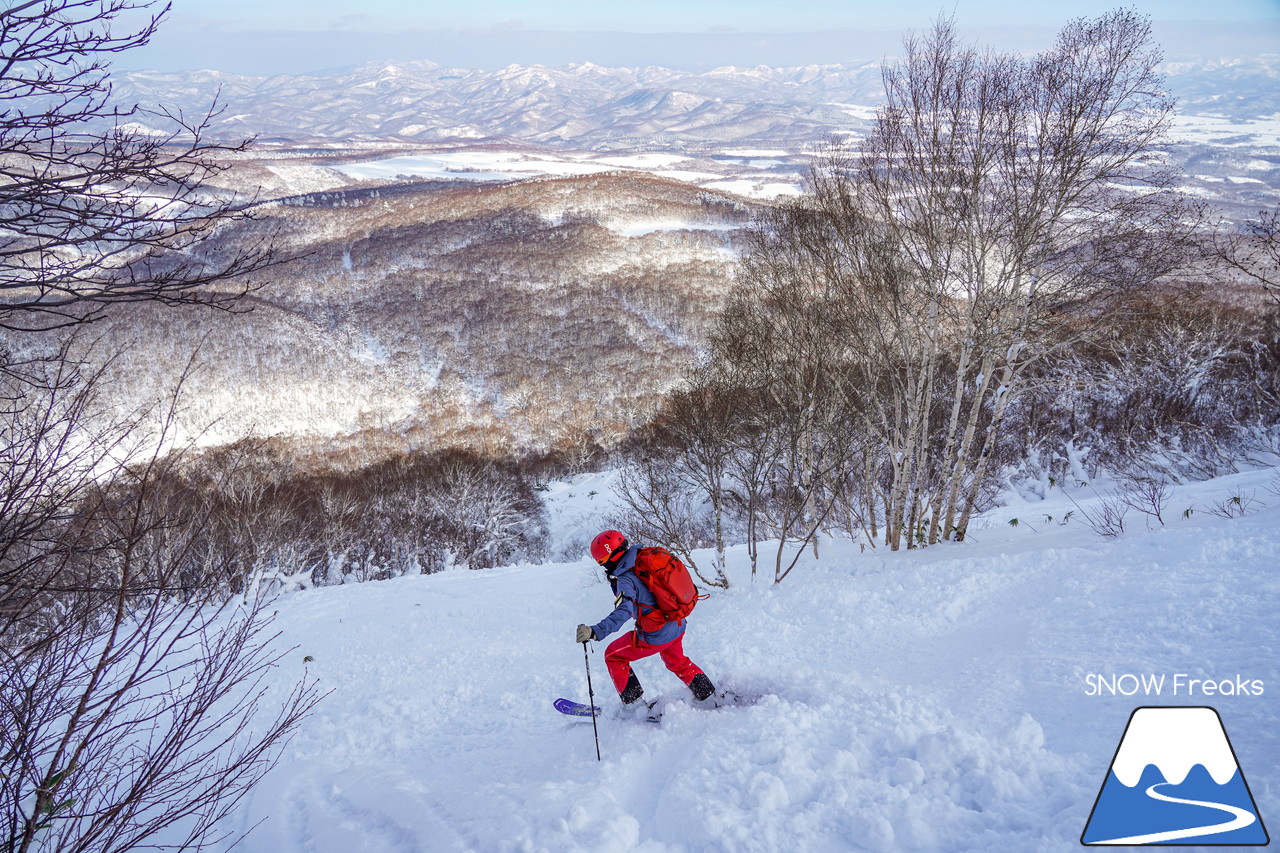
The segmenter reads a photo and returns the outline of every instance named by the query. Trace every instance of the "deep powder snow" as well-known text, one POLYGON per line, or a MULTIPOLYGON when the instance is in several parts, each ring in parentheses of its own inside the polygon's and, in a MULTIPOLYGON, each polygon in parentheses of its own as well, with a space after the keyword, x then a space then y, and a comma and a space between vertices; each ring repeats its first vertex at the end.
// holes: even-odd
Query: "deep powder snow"
MULTIPOLYGON (((235 850, 253 853, 384 851, 994 851, 1078 850, 1078 840, 1131 711, 1149 704, 1211 705, 1219 709, 1264 820, 1280 820, 1277 642, 1280 498, 1266 491, 1279 475, 1266 469, 1176 489, 1163 526, 1150 531, 1136 512, 1121 538, 1101 539, 1079 522, 1079 509, 1063 495, 989 511, 967 542, 896 554, 827 541, 780 585, 751 579, 744 549, 730 552, 733 586, 697 606, 684 648, 719 685, 762 696, 756 705, 701 711, 655 657, 636 666, 648 694, 667 705, 661 727, 602 718, 597 763, 590 722, 563 717, 550 705, 556 697, 587 700, 582 650, 571 638, 578 622, 595 622, 611 608, 611 596, 590 561, 422 576, 289 594, 276 601, 281 641, 295 646, 277 689, 307 670, 332 690, 237 816, 242 829, 263 821, 235 850), (1174 673, 1223 682, 1241 675, 1265 684, 1263 695, 1171 694, 1174 673), (1096 677, 1167 674, 1162 696, 1093 694, 1096 677), (1258 497, 1252 515, 1224 520, 1206 512, 1213 503, 1241 491, 1258 497)), ((556 546, 572 552, 603 522, 610 475, 595 475, 556 485, 548 497, 556 546)), ((592 644, 592 675, 598 702, 614 706, 599 644, 592 644)))

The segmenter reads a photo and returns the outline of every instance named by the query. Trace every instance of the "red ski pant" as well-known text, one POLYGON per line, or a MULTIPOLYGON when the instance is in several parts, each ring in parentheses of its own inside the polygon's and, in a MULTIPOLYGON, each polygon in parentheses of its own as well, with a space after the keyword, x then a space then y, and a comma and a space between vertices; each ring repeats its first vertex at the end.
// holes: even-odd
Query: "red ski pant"
POLYGON ((703 671, 684 654, 682 646, 684 633, 666 644, 652 645, 639 639, 635 631, 631 631, 612 642, 606 649, 605 662, 619 695, 624 690, 632 671, 631 662, 658 654, 668 669, 687 685, 703 671))

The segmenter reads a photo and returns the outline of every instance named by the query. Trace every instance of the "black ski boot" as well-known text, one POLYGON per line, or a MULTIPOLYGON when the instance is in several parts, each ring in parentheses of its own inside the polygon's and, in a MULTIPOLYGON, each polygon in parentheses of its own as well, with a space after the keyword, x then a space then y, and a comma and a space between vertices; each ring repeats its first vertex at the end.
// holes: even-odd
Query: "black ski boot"
POLYGON ((624 688, 620 694, 620 699, 624 705, 631 705, 640 699, 644 692, 633 670, 632 671, 624 688))
POLYGON ((691 681, 688 685, 697 701, 704 701, 715 694, 715 690, 714 686, 708 677, 702 673, 698 673, 691 681))
POLYGON ((653 722, 660 722, 661 714, 656 710, 657 700, 642 700, 643 690, 633 671, 619 697, 623 703, 619 715, 624 719, 632 719, 653 722))

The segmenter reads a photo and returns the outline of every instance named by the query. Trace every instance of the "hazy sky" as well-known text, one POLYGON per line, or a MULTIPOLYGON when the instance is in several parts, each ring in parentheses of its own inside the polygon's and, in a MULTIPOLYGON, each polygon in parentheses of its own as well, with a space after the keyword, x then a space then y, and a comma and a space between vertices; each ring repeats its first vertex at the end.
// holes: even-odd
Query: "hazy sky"
MULTIPOLYGON (((514 27, 537 30, 652 32, 694 32, 717 28, 763 32, 819 30, 832 27, 879 29, 896 29, 953 9, 958 17, 975 26, 1006 23, 1055 25, 1072 16, 1098 14, 1118 5, 1104 0, 1060 0, 1051 4, 1017 0, 881 0, 877 2, 852 2, 848 0, 810 0, 755 2, 740 0, 645 0, 641 3, 612 3, 599 0, 490 0, 439 3, 410 0, 268 0, 175 0, 174 18, 186 17, 243 30, 261 29, 310 30, 337 27, 393 30, 398 28, 451 29, 514 27)), ((1137 5, 1161 19, 1241 21, 1275 19, 1280 12, 1277 0, 1163 0, 1137 5)))
MULTIPOLYGON (((856 0, 645 0, 641 3, 612 3, 599 0, 457 0, 448 3, 400 0, 173 0, 173 10, 153 43, 118 64, 127 68, 213 68, 250 73, 301 72, 334 68, 370 61, 426 59, 461 67, 497 68, 512 63, 593 61, 605 65, 661 64, 700 69, 728 63, 788 65, 876 58, 895 49, 902 29, 923 28, 941 13, 953 13, 961 29, 1004 47, 1039 48, 1070 17, 1099 15, 1121 3, 1102 0, 1060 0, 1051 4, 1014 0, 856 0)), ((1168 54, 1280 50, 1280 0, 1138 0, 1126 3, 1151 16, 1168 54)))

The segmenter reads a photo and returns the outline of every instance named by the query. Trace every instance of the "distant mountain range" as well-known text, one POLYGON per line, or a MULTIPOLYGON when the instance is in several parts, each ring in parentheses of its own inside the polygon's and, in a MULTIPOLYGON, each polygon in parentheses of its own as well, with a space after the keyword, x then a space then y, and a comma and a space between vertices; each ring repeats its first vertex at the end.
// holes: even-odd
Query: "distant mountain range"
POLYGON ((881 86, 879 66, 812 66, 800 68, 723 68, 701 74, 658 68, 605 68, 587 63, 561 67, 513 66, 494 72, 445 68, 426 62, 391 65, 372 65, 332 75, 254 77, 207 71, 184 73, 131 73, 116 81, 116 97, 124 103, 161 103, 179 106, 191 113, 206 110, 215 99, 224 108, 215 128, 221 134, 275 138, 407 139, 425 142, 502 137, 537 143, 559 143, 588 148, 627 148, 658 143, 674 146, 747 141, 800 142, 864 121, 868 111, 855 107, 876 102, 881 86))
MULTIPOLYGON (((121 103, 164 104, 198 115, 216 101, 223 108, 215 127, 219 134, 286 139, 399 139, 423 142, 500 138, 594 149, 626 149, 643 145, 685 149, 730 143, 802 144, 836 132, 861 130, 882 98, 881 63, 791 67, 722 67, 702 74, 659 67, 607 68, 587 63, 554 67, 513 65, 497 71, 446 68, 427 61, 392 65, 373 64, 346 71, 317 75, 248 76, 212 71, 179 73, 133 72, 116 78, 115 95, 121 103)), ((1179 98, 1179 112, 1245 121, 1280 115, 1280 53, 1249 58, 1170 63, 1165 66, 1170 90, 1179 98)))

